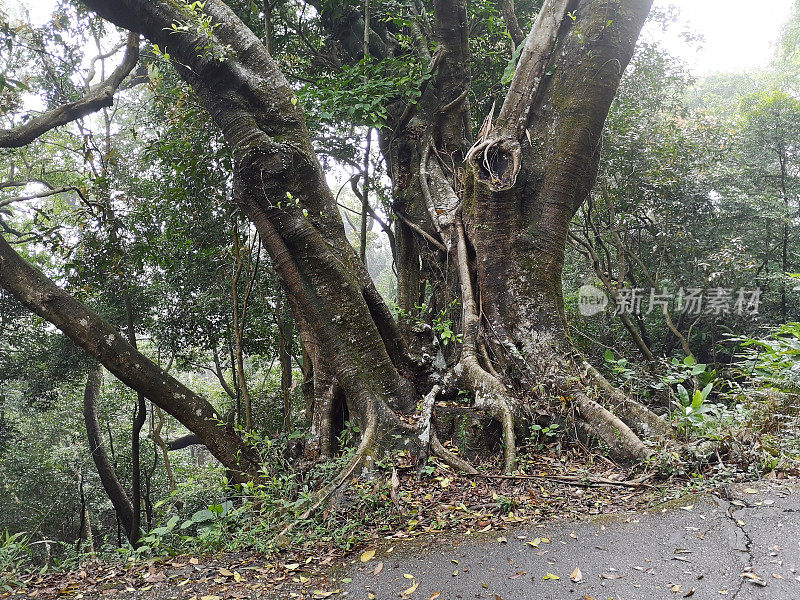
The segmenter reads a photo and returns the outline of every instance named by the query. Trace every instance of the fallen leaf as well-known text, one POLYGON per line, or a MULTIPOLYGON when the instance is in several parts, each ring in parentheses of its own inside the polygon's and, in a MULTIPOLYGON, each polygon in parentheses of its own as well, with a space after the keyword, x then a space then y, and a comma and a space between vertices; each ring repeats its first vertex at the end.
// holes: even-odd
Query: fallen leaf
POLYGON ((435 600, 441 596, 442 592, 440 591, 431 595, 428 600, 435 600))
POLYGON ((600 574, 600 578, 610 580, 623 578, 623 575, 622 575, 618 573, 606 573, 604 572, 600 574))
POLYGON ((362 563, 364 563, 368 562, 374 558, 376 551, 374 550, 367 550, 361 555, 360 559, 362 563))
POLYGON ((744 493, 751 494, 757 494, 758 492, 759 491, 753 488, 745 488, 744 491, 744 493))
POLYGON ((380 561, 373 571, 373 575, 377 576, 378 575, 380 574, 383 569, 384 563, 380 561))
POLYGON ((199 564, 199 560, 196 558, 190 558, 189 561, 189 563, 193 565, 197 565, 199 564))
POLYGON ((579 583, 583 580, 583 576, 581 571, 577 566, 572 573, 570 577, 570 580, 575 583, 579 583))
POLYGON ((767 581, 754 573, 750 572, 745 572, 740 575, 745 578, 752 583, 759 586, 764 587, 767 585, 767 581))
POLYGON ((405 596, 409 596, 413 594, 416 590, 417 589, 419 584, 418 583, 414 581, 412 585, 401 593, 405 596))
POLYGON ((560 578, 559 576, 552 574, 548 572, 543 578, 543 580, 559 580, 560 578))
POLYGON ((220 568, 219 571, 220 575, 224 576, 225 577, 232 577, 235 575, 229 570, 224 568, 220 568))
POLYGON ((414 575, 406 573, 402 575, 404 576, 403 577, 407 579, 413 580, 414 579, 414 575))
POLYGON ((294 571, 300 567, 300 563, 291 563, 285 565, 285 568, 290 571, 294 571))

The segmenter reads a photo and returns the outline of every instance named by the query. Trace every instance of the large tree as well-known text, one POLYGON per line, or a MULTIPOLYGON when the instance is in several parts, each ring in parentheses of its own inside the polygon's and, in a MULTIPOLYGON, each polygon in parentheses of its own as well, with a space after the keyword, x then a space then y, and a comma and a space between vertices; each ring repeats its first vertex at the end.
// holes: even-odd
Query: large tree
MULTIPOLYGON (((410 448, 417 456, 432 452, 465 469, 473 468, 441 446, 430 418, 437 396, 460 388, 473 392, 474 408, 488 412, 503 425, 506 470, 514 469, 516 437, 531 417, 531 405, 567 401, 579 429, 604 441, 620 458, 643 459, 652 451, 641 439, 669 434, 665 422, 640 404, 615 390, 571 346, 563 306, 561 276, 570 220, 589 194, 596 176, 605 118, 651 4, 650 0, 545 0, 524 40, 511 3, 502 6, 516 50, 516 66, 503 100, 489 110, 475 138, 470 91, 475 82, 470 65, 470 22, 464 0, 433 0, 431 21, 422 3, 414 3, 417 19, 371 23, 364 6, 312 3, 344 63, 384 61, 410 53, 429 66, 413 101, 389 104, 379 128, 379 142, 392 184, 393 233, 398 277, 398 302, 404 315, 413 315, 420 304, 461 307, 454 326, 460 341, 441 352, 422 328, 398 324, 347 238, 338 208, 312 144, 302 103, 271 53, 237 13, 233 2, 165 0, 85 0, 85 5, 105 19, 158 45, 218 127, 233 157, 233 199, 255 227, 288 298, 308 360, 305 371, 312 384, 313 454, 324 457, 332 452, 333 415, 344 407, 360 421, 361 443, 345 476, 378 446, 410 448), (418 426, 409 426, 401 414, 413 412, 423 397, 423 418, 418 426), (402 35, 414 41, 410 48, 398 42, 402 35)), ((230 426, 204 400, 146 358, 108 324, 23 261, 6 241, 0 239, 0 284, 26 306, 54 324, 122 380, 190 428, 224 464, 244 479, 257 474, 259 463, 230 426)), ((109 98, 125 73, 119 69, 88 98, 43 116, 24 131, 0 131, 0 146, 16 145, 109 98)), ((130 71, 135 53, 135 34, 121 69, 130 71)))

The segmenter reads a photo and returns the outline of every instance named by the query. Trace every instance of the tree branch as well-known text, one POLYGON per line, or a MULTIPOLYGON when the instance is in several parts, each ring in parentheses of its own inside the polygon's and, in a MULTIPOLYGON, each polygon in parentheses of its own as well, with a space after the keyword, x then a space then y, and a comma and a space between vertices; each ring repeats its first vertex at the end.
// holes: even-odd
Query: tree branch
POLYGON ((525 41, 525 35, 520 26, 515 11, 514 0, 498 0, 498 7, 503 16, 509 34, 513 42, 515 48, 517 47, 525 41))
POLYGON ((122 62, 105 81, 91 88, 84 97, 76 101, 65 104, 31 119, 23 125, 10 129, 0 129, 0 147, 15 148, 27 145, 48 131, 76 120, 99 110, 104 107, 112 106, 114 94, 122 82, 137 64, 139 55, 139 34, 129 33, 125 55, 122 62))

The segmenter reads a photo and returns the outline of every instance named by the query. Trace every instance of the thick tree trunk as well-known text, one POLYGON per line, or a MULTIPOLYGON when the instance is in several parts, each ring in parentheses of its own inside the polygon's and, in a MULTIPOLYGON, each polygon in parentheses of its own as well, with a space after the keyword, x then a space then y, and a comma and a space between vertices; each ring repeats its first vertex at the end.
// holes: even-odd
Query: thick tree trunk
POLYGON ((193 26, 176 33, 169 25, 194 18, 178 4, 166 0, 153 2, 88 0, 86 4, 119 25, 142 33, 154 42, 169 48, 176 68, 195 91, 231 146, 235 164, 234 197, 259 233, 290 301, 296 320, 307 322, 312 338, 325 349, 325 355, 316 357, 326 362, 356 414, 363 420, 371 413, 382 431, 394 433, 402 425, 393 410, 410 411, 416 406, 417 390, 402 374, 410 362, 398 340, 388 309, 377 294, 363 264, 347 241, 336 204, 310 143, 304 115, 289 85, 261 43, 221 0, 209 0, 203 9, 214 21, 214 48, 226 47, 224 60, 209 50, 207 35, 193 26))
POLYGON ((492 347, 505 368, 528 374, 520 382, 543 386, 545 393, 572 397, 580 415, 618 455, 642 458, 649 452, 633 432, 667 434, 666 424, 631 400, 603 384, 600 391, 592 393, 604 380, 573 351, 564 315, 561 276, 570 220, 587 196, 596 177, 603 124, 624 68, 628 63, 651 2, 646 0, 569 2, 565 0, 547 0, 537 18, 497 121, 488 123, 483 137, 470 152, 464 216, 475 253, 477 285, 492 347), (608 400, 622 421, 591 398, 594 394, 603 404, 608 400))

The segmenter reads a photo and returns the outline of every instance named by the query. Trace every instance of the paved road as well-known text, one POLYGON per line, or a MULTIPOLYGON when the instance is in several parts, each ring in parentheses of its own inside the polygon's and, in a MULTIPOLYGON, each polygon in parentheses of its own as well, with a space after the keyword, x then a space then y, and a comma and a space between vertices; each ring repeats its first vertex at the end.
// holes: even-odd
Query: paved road
POLYGON ((347 598, 381 600, 401 598, 451 600, 578 600, 584 598, 599 600, 644 600, 664 598, 800 600, 800 487, 763 482, 736 488, 728 499, 710 496, 654 514, 598 520, 577 524, 557 523, 506 532, 467 537, 463 541, 441 540, 424 549, 404 549, 398 544, 390 555, 382 548, 370 562, 351 566, 347 598), (583 578, 577 584, 569 578, 577 566, 583 578), (382 561, 383 566, 375 576, 375 567, 382 561), (501 534, 507 538, 506 542, 496 540, 501 534), (405 596, 401 593, 418 585, 405 596))

